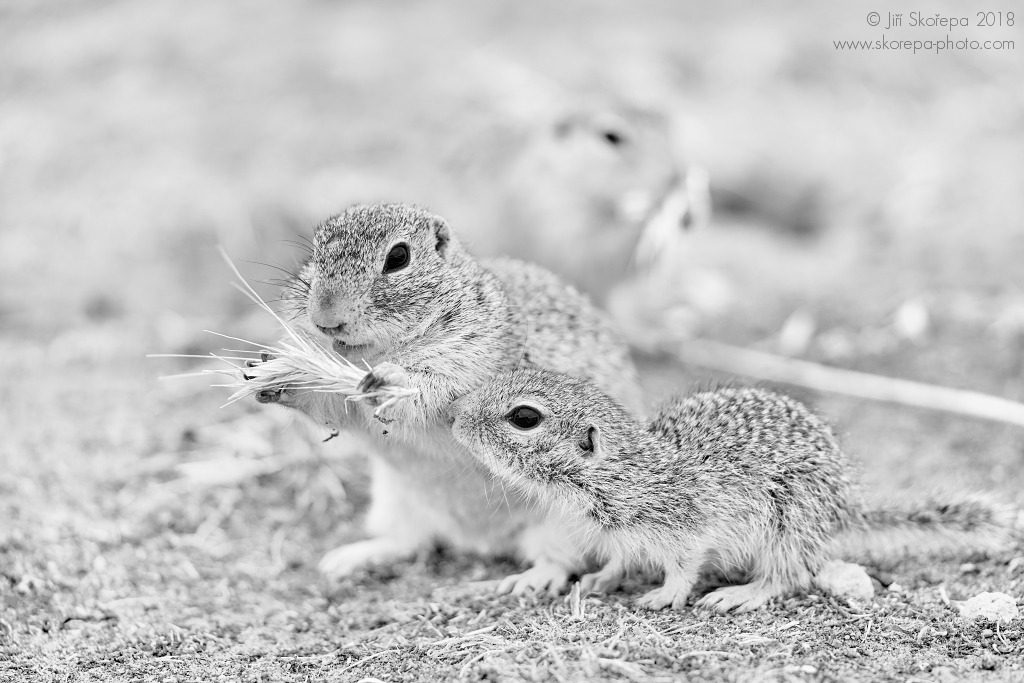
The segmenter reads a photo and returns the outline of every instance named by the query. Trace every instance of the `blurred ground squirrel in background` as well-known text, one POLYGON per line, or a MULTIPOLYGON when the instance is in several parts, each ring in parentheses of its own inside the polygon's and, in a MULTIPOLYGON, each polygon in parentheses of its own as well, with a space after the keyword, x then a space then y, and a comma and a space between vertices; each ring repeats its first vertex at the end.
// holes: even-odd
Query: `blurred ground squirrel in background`
MULTIPOLYGON (((703 168, 683 165, 674 144, 669 117, 653 109, 621 104, 601 106, 594 104, 561 112, 529 136, 513 158, 505 159, 507 180, 501 183, 502 193, 488 222, 474 222, 478 229, 468 236, 472 243, 488 253, 502 254, 533 262, 551 270, 589 294, 596 303, 604 304, 613 287, 663 260, 673 260, 686 231, 699 228, 710 220, 710 197, 707 175, 703 168)), ((486 178, 493 183, 493 174, 484 174, 473 180, 486 178)))
POLYGON ((664 570, 665 584, 639 598, 640 606, 683 608, 701 572, 711 569, 735 585, 719 588, 696 602, 720 611, 754 609, 773 597, 808 588, 819 567, 836 555, 890 559, 909 552, 995 551, 1009 546, 1015 515, 1011 508, 977 493, 865 506, 851 481, 851 467, 828 426, 797 401, 760 389, 734 388, 697 393, 667 403, 648 424, 642 424, 602 390, 583 380, 545 371, 528 369, 503 374, 452 405, 454 436, 498 474, 522 486, 565 517, 573 517, 582 537, 592 539, 594 550, 608 561, 599 572, 582 577, 582 588, 603 591, 616 588, 631 564, 664 570))
POLYGON ((581 560, 564 523, 521 492, 509 490, 453 439, 445 414, 450 402, 483 384, 489 377, 522 365, 543 367, 588 378, 638 414, 644 409, 637 374, 627 348, 601 313, 582 294, 539 267, 506 258, 479 263, 464 250, 444 219, 420 209, 396 204, 353 207, 316 227, 311 256, 283 294, 298 324, 351 361, 371 363, 375 370, 362 381, 365 390, 388 384, 419 389, 419 397, 386 407, 376 421, 372 406, 346 402, 344 396, 295 388, 262 394, 258 400, 292 407, 333 428, 359 428, 381 436, 379 457, 373 458, 372 502, 366 526, 373 538, 341 547, 325 556, 320 568, 329 575, 342 576, 365 564, 398 559, 438 540, 485 554, 514 554, 534 564, 530 569, 503 582, 501 590, 560 589, 581 560))

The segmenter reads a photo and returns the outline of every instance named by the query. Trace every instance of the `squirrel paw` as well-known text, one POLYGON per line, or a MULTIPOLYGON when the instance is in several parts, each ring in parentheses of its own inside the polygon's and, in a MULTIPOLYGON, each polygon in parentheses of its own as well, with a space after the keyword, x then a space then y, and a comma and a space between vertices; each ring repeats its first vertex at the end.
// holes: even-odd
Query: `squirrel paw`
POLYGON ((388 388, 408 389, 411 383, 409 376, 402 367, 390 362, 382 362, 364 376, 357 387, 357 391, 362 394, 367 394, 366 399, 369 404, 375 407, 374 416, 377 420, 386 425, 404 416, 399 406, 397 398, 384 395, 373 395, 388 388))
POLYGON ((678 610, 684 609, 690 592, 688 588, 684 591, 680 591, 677 587, 665 585, 648 592, 636 600, 635 604, 639 607, 654 610, 659 610, 669 607, 678 610))
MULTIPOLYGON (((406 388, 410 386, 409 376, 401 366, 390 362, 382 362, 365 375, 357 387, 358 393, 371 394, 389 386, 393 387, 406 388)), ((377 398, 370 398, 371 402, 380 403, 387 399, 377 398)))
POLYGON ((327 553, 320 562, 318 566, 319 571, 330 579, 339 579, 349 575, 359 569, 372 564, 381 564, 395 561, 413 553, 410 549, 394 540, 385 538, 374 538, 343 545, 327 553))
POLYGON ((750 611, 756 609, 779 593, 759 583, 749 583, 751 584, 722 587, 702 597, 694 606, 701 607, 706 607, 718 613, 724 613, 734 609, 737 613, 750 611))
POLYGON ((605 594, 613 592, 619 588, 624 577, 623 573, 617 569, 610 570, 606 567, 596 572, 583 575, 579 580, 581 593, 585 594, 590 593, 600 593, 605 594))
POLYGON ((535 565, 522 573, 511 575, 502 580, 497 589, 498 594, 506 594, 510 593, 515 596, 523 595, 527 590, 536 591, 545 591, 551 597, 555 597, 565 589, 568 583, 568 572, 563 568, 552 562, 543 562, 535 565))
MULTIPOLYGON (((264 404, 275 403, 286 406, 290 405, 292 397, 285 388, 273 390, 264 390, 257 393, 255 397, 258 402, 264 404)), ((260 360, 249 360, 244 363, 244 367, 249 368, 254 368, 275 358, 273 355, 264 351, 260 353, 260 360)), ((255 378, 248 375, 243 372, 242 375, 245 380, 251 380, 255 378)))

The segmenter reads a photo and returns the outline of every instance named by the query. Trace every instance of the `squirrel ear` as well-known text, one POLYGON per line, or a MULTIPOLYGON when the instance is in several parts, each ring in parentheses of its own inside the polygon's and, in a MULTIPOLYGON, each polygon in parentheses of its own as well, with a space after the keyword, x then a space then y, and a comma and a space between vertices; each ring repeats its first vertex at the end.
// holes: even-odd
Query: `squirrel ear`
POLYGON ((585 456, 590 458, 603 456, 604 450, 601 441, 601 435, 599 427, 592 423, 588 425, 585 435, 578 444, 585 456))
POLYGON ((435 242, 435 248, 440 257, 444 260, 447 256, 447 252, 451 237, 449 228, 445 219, 439 216, 433 216, 430 221, 430 226, 434 236, 435 242))

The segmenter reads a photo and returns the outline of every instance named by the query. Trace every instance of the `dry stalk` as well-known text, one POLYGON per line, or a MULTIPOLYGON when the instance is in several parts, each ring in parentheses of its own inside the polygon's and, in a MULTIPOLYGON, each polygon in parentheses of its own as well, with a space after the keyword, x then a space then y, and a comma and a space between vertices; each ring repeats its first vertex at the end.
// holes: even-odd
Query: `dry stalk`
POLYGON ((814 363, 732 346, 704 339, 692 339, 666 349, 686 363, 764 380, 784 383, 816 390, 970 416, 1024 427, 1024 404, 999 397, 972 391, 967 391, 825 366, 814 363))

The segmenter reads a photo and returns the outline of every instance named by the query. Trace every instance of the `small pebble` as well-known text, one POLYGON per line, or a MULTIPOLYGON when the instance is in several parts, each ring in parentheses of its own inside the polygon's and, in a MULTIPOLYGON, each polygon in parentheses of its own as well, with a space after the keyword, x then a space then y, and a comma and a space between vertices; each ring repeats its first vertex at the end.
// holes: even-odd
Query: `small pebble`
POLYGON ((912 299, 902 304, 895 314, 894 327, 898 335, 902 338, 914 341, 920 341, 928 331, 930 323, 929 313, 923 302, 917 299, 912 299))
POLYGON ((959 570, 961 574, 977 573, 981 570, 976 564, 972 563, 964 563, 960 565, 959 570))
POLYGON ((838 596, 867 600, 871 600, 874 595, 874 587, 864 568, 858 565, 837 560, 833 560, 823 565, 814 579, 814 584, 820 588, 838 596))
POLYGON ((892 582, 887 587, 888 591, 895 593, 899 593, 905 591, 902 585, 898 583, 892 582))

